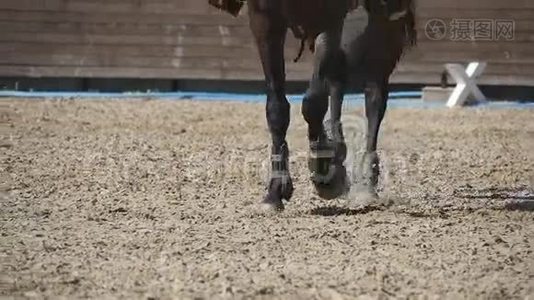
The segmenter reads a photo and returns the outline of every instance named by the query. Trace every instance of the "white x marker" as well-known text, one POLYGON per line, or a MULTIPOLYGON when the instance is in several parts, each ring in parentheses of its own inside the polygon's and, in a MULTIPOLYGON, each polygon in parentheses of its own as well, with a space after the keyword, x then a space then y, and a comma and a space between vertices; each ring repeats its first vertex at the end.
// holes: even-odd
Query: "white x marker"
POLYGON ((486 98, 482 92, 481 92, 476 83, 476 79, 483 73, 487 65, 485 62, 471 62, 465 70, 461 64, 446 64, 445 66, 448 72, 455 81, 458 84, 449 98, 447 104, 448 107, 460 106, 465 104, 470 95, 473 99, 480 102, 485 102, 486 98))

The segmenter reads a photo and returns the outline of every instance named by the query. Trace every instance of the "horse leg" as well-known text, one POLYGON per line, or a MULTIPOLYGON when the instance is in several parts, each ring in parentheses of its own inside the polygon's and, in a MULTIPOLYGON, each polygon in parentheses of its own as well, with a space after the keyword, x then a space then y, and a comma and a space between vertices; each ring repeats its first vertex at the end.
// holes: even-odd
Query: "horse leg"
POLYGON ((265 12, 259 12, 250 15, 250 26, 255 37, 261 60, 267 85, 266 117, 271 135, 272 139, 271 158, 271 177, 268 186, 267 194, 262 203, 270 209, 280 210, 284 209, 283 199, 288 200, 291 198, 293 191, 293 186, 289 171, 289 153, 286 138, 286 134, 290 120, 290 105, 285 96, 285 76, 284 53, 284 46, 286 31, 285 25, 277 20, 272 18, 265 12))
POLYGON ((312 180, 321 197, 330 199, 341 195, 343 191, 340 191, 335 183, 339 182, 340 168, 336 168, 336 144, 329 140, 325 132, 323 125, 324 117, 328 109, 328 100, 329 92, 327 80, 337 67, 338 58, 342 53, 339 48, 340 46, 342 23, 321 34, 316 39, 314 71, 309 87, 303 100, 302 111, 304 118, 308 124, 308 137, 310 145, 310 155, 308 163, 309 168, 312 174, 312 180))
POLYGON ((336 161, 339 163, 343 163, 347 154, 347 149, 344 137, 341 119, 342 111, 343 99, 345 92, 347 77, 346 61, 344 52, 340 50, 338 55, 336 56, 336 60, 332 71, 328 77, 328 83, 330 91, 330 129, 331 135, 336 147, 336 161))
POLYGON ((379 162, 379 158, 377 152, 377 142, 380 126, 386 112, 388 96, 388 79, 383 79, 381 80, 371 81, 367 82, 365 90, 365 109, 368 125, 366 151, 366 159, 370 173, 370 175, 367 179, 367 186, 372 196, 377 197, 376 188, 378 181, 380 169, 379 162))
POLYGON ((319 196, 325 199, 331 199, 336 198, 347 192, 349 187, 347 183, 347 173, 344 164, 347 154, 347 149, 344 137, 341 119, 343 99, 345 90, 346 80, 346 75, 345 56, 343 52, 339 51, 327 76, 327 80, 330 97, 330 114, 329 123, 325 124, 327 128, 330 147, 333 148, 333 156, 330 161, 329 168, 329 173, 333 177, 327 178, 327 182, 315 182, 315 186, 319 196))

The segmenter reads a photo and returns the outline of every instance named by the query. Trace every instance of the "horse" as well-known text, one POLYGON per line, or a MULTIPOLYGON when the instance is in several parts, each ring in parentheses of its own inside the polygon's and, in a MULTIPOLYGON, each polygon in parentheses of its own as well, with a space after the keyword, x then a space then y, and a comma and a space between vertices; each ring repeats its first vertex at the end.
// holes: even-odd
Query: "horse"
MULTIPOLYGON (((266 117, 271 136, 271 174, 262 206, 279 212, 284 209, 284 200, 289 201, 294 190, 289 169, 289 149, 285 138, 290 120, 290 105, 285 94, 285 71, 284 48, 286 34, 289 28, 302 43, 296 62, 307 45, 314 54, 313 73, 302 103, 302 114, 308 125, 309 152, 308 167, 312 175, 311 179, 320 197, 327 199, 336 198, 347 191, 346 171, 343 165, 347 152, 340 120, 343 97, 348 84, 365 79, 366 109, 369 131, 367 142, 368 154, 373 175, 369 180, 370 190, 375 190, 379 171, 376 150, 376 139, 387 101, 387 83, 405 44, 397 45, 397 41, 406 39, 406 35, 413 35, 413 11, 410 0, 365 0, 364 6, 370 17, 364 34, 342 43, 344 21, 348 12, 358 7, 358 1, 350 0, 248 0, 249 26, 254 37, 264 72, 267 92, 266 117), (376 58, 367 44, 382 48, 377 50, 387 56, 375 71, 376 58), (325 128, 324 119, 330 105, 331 115, 330 128, 325 128), (392 37, 395 42, 393 47, 387 40, 392 37)), ((243 5, 242 0, 209 0, 210 4, 237 16, 243 5)))

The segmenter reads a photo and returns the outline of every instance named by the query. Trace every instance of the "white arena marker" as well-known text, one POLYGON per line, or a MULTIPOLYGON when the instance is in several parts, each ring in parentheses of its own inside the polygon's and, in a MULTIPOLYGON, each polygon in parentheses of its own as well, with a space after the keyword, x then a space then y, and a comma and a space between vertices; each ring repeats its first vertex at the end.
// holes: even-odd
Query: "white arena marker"
POLYGON ((448 72, 455 81, 456 81, 457 85, 447 102, 447 106, 451 107, 464 105, 471 95, 474 100, 482 102, 486 101, 486 96, 481 92, 476 83, 476 79, 483 73, 487 65, 485 62, 471 62, 464 71, 462 64, 446 64, 445 66, 448 72))

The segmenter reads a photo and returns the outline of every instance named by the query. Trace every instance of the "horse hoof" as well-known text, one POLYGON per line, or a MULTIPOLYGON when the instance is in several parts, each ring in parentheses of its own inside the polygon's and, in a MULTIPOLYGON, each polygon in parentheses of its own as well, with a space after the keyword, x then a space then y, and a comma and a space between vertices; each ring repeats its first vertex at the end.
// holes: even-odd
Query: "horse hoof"
POLYGON ((288 173, 277 177, 271 177, 268 187, 268 194, 265 199, 273 199, 272 201, 290 200, 294 192, 294 188, 292 180, 288 173))
POLYGON ((281 199, 284 199, 288 201, 290 200, 293 194, 294 188, 292 182, 291 182, 287 184, 283 184, 280 189, 281 199))
POLYGON ((283 203, 282 200, 276 199, 278 200, 270 199, 267 196, 260 204, 260 210, 265 213, 275 213, 283 211, 285 208, 283 203))
POLYGON ((349 199, 347 201, 347 206, 352 208, 356 208, 367 207, 373 205, 380 205, 380 198, 376 192, 373 188, 365 187, 359 187, 350 193, 349 199))
POLYGON ((321 180, 322 176, 318 178, 315 176, 311 179, 314 185, 318 196, 326 200, 331 200, 339 197, 347 193, 348 189, 347 176, 345 167, 342 165, 330 165, 331 175, 327 181, 321 180))
POLYGON ((355 198, 363 202, 375 203, 376 202, 379 200, 379 197, 376 191, 363 190, 361 191, 357 191, 355 194, 355 198))
POLYGON ((292 196, 294 189, 293 184, 291 178, 288 174, 284 174, 284 176, 275 177, 271 178, 269 185, 268 192, 263 200, 260 205, 263 211, 271 211, 278 212, 284 210, 283 200, 289 201, 292 196))

